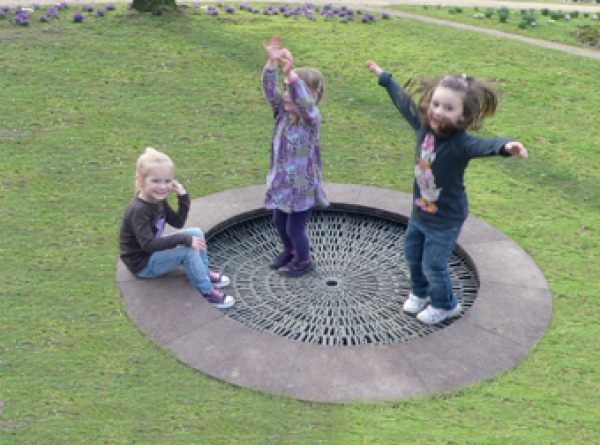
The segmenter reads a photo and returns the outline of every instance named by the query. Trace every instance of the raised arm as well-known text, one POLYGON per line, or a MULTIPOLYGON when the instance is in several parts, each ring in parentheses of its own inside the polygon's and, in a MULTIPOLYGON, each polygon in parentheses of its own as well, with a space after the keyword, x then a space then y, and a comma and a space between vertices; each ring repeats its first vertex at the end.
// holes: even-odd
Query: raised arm
POLYGON ((392 77, 391 73, 385 71, 378 66, 375 62, 367 61, 365 64, 368 70, 378 77, 378 84, 386 89, 391 100, 395 107, 399 110, 402 115, 416 132, 421 126, 418 116, 416 103, 411 98, 409 94, 404 91, 400 86, 392 77))
POLYGON ((305 125, 312 126, 321 121, 321 115, 316 103, 316 96, 298 76, 293 70, 293 57, 290 51, 285 48, 281 50, 281 55, 278 59, 285 77, 284 79, 290 99, 299 118, 305 125))
POLYGON ((271 107, 275 117, 280 112, 282 104, 281 93, 277 90, 278 78, 278 59, 281 53, 280 46, 280 37, 275 35, 271 38, 270 42, 263 42, 263 46, 268 56, 268 60, 263 69, 261 81, 262 81, 262 87, 263 95, 271 107))
POLYGON ((280 45, 280 36, 274 34, 269 42, 262 42, 264 48, 268 56, 268 60, 265 68, 272 70, 276 69, 278 60, 281 54, 280 45))

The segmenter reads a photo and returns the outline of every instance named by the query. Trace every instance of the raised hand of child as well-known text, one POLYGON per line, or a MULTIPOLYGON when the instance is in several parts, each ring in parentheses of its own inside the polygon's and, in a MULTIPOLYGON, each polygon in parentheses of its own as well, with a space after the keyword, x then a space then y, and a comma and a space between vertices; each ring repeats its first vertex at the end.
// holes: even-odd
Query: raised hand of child
POLYGON ((184 195, 187 193, 184 187, 178 182, 174 180, 173 180, 171 184, 171 189, 179 195, 184 195))
POLYGON ((191 247, 196 250, 206 250, 206 244, 204 239, 202 238, 193 236, 192 239, 192 243, 191 247))
POLYGON ((270 43, 263 41, 262 43, 268 55, 270 62, 276 62, 280 56, 280 36, 275 35, 271 37, 270 43))
POLYGON ((280 63, 283 74, 287 77, 289 77, 292 71, 293 67, 293 58, 291 52, 287 48, 283 48, 285 49, 280 50, 280 55, 277 59, 280 63))
POLYGON ((514 155, 518 155, 524 158, 527 158, 528 156, 527 150, 525 148, 520 142, 513 141, 508 143, 504 145, 504 148, 509 154, 514 155))
POLYGON ((383 71, 376 63, 371 61, 367 61, 365 64, 368 69, 378 77, 380 76, 383 71))

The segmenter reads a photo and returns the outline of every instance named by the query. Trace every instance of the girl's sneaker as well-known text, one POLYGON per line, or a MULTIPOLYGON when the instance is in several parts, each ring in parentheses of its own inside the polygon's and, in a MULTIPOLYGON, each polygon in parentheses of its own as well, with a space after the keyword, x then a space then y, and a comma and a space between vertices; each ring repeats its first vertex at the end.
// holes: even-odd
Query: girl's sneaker
POLYGON ((422 298, 416 296, 411 292, 408 298, 405 302, 403 306, 403 311, 410 314, 416 314, 422 311, 425 307, 430 301, 430 297, 426 297, 422 298))
POLYGON ((282 252, 276 257, 274 259, 269 266, 272 269, 278 270, 283 267, 287 265, 291 260, 293 260, 295 253, 295 251, 287 251, 285 250, 282 252))
POLYGON ((461 307, 459 303, 451 310, 434 308, 430 305, 424 310, 419 313, 416 318, 423 323, 430 325, 439 323, 449 318, 457 316, 461 312, 461 307))
POLYGON ((234 305, 235 301, 233 297, 226 295, 222 292, 216 289, 214 289, 203 295, 204 298, 215 307, 219 309, 223 309, 228 308, 234 305))
POLYGON ((279 269, 279 272, 283 273, 285 276, 295 278, 303 275, 311 271, 315 270, 315 266, 311 259, 303 262, 294 259, 285 266, 279 269))
POLYGON ((231 283, 229 277, 220 274, 215 272, 210 271, 209 273, 209 277, 212 285, 216 288, 222 288, 227 286, 231 283))

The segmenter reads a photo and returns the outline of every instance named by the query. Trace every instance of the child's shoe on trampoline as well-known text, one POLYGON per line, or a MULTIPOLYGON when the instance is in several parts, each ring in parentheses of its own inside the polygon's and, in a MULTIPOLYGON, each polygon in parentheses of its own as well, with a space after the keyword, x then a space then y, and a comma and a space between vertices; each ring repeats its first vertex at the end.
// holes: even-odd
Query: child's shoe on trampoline
POLYGON ((297 260, 298 259, 294 259, 285 266, 279 269, 279 271, 286 276, 294 278, 299 277, 311 271, 315 270, 315 265, 311 259, 302 262, 297 260))
POLYGON ((283 267, 287 265, 289 262, 293 260, 296 251, 289 251, 285 250, 276 257, 272 261, 269 266, 271 269, 278 270, 283 267))
POLYGON ((421 298, 416 296, 411 292, 408 297, 403 306, 403 311, 410 314, 416 314, 422 311, 425 307, 430 301, 430 297, 425 297, 421 298))
POLYGON ((223 292, 216 289, 213 289, 207 293, 203 294, 203 297, 216 308, 221 309, 229 308, 235 304, 235 301, 233 297, 227 295, 223 292))
POLYGON ((210 281, 214 288, 222 288, 227 286, 230 284, 230 280, 227 276, 214 272, 210 271, 209 274, 210 281))
POLYGON ((419 313, 416 318, 423 323, 430 325, 439 323, 449 318, 455 317, 461 312, 461 306, 458 302, 455 307, 451 309, 445 309, 435 308, 430 305, 424 310, 419 313))

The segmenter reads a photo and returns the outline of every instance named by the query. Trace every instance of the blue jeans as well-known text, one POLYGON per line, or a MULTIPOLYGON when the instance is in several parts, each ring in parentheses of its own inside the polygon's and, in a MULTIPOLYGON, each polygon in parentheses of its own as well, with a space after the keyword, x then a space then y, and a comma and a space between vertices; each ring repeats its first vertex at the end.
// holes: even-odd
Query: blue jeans
MULTIPOLYGON (((207 254, 206 250, 196 250, 190 247, 180 245, 174 248, 153 253, 147 265, 137 276, 141 278, 155 278, 165 274, 175 269, 183 264, 190 284, 196 287, 200 293, 205 294, 209 292, 213 289, 209 276, 209 267, 207 254)), ((184 230, 178 233, 186 233, 196 237, 203 238, 203 234, 200 229, 193 228, 184 230)))
POLYGON ((411 290, 414 295, 421 298, 430 296, 432 307, 445 310, 453 309, 457 304, 457 300, 452 288, 448 265, 448 260, 453 251, 462 226, 445 229, 432 229, 417 222, 411 217, 406 231, 404 243, 404 255, 409 268, 411 290))

